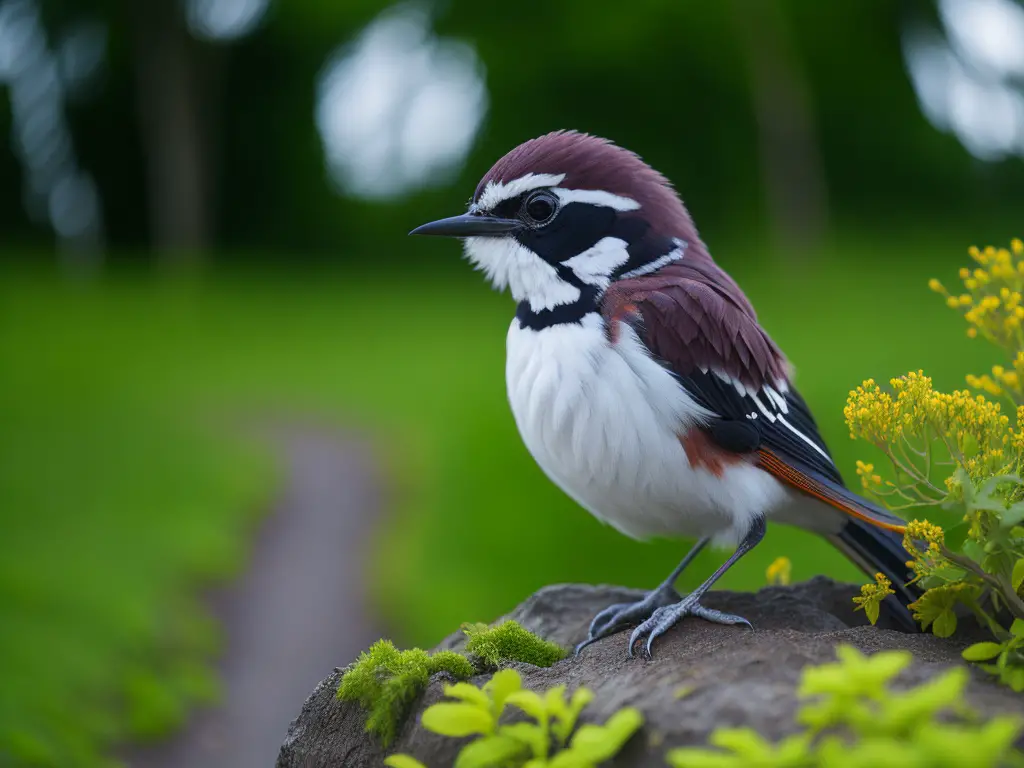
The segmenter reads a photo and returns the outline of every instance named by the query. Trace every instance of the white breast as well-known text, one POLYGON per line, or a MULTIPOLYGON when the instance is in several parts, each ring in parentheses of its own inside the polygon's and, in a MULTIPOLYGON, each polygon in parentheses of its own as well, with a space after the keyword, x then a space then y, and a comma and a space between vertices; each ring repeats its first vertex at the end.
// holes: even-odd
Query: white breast
POLYGON ((702 467, 691 468, 678 436, 700 421, 704 413, 667 370, 652 359, 632 329, 623 323, 616 344, 608 343, 602 318, 596 313, 586 316, 581 324, 556 325, 537 331, 522 327, 514 319, 508 333, 506 377, 509 399, 517 426, 529 451, 551 480, 591 513, 631 537, 714 535, 721 543, 732 543, 743 536, 753 515, 766 514, 787 498, 785 490, 772 476, 746 463, 727 466, 721 478, 702 467))

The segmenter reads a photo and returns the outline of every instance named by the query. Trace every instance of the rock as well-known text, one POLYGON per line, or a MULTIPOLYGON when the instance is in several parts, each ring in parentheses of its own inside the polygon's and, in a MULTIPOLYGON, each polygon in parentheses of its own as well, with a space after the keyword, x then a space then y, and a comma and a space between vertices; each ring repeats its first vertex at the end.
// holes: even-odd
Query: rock
MULTIPOLYGON (((773 741, 798 730, 793 717, 798 704, 795 692, 804 666, 834 661, 836 644, 847 643, 867 653, 890 649, 912 650, 916 661, 898 678, 902 685, 917 685, 954 665, 963 664, 959 653, 971 640, 944 640, 929 634, 904 634, 888 627, 885 613, 877 626, 869 626, 863 612, 854 612, 851 600, 859 588, 820 577, 789 587, 767 587, 756 593, 711 592, 705 599, 706 606, 747 617, 756 629, 716 625, 688 618, 655 641, 653 661, 626 657, 627 633, 620 633, 589 646, 578 659, 569 658, 547 669, 518 664, 524 687, 541 691, 564 682, 570 690, 586 685, 596 694, 580 722, 602 722, 622 706, 635 706, 643 712, 646 726, 608 766, 665 766, 664 753, 673 746, 705 744, 710 732, 720 726, 749 726, 773 741), (681 685, 692 689, 684 698, 675 697, 681 685)), ((343 671, 339 668, 315 689, 291 725, 277 761, 277 768, 344 766, 348 768, 379 768, 390 751, 411 753, 431 768, 451 766, 462 742, 432 734, 418 726, 419 712, 443 698, 443 676, 434 677, 388 751, 364 730, 364 715, 358 706, 334 698, 343 671)), ((637 599, 642 592, 616 587, 568 584, 542 588, 507 616, 544 638, 570 648, 585 638, 591 617, 609 604, 637 599)), ((965 698, 984 716, 1013 711, 1024 713, 1024 699, 975 669, 965 698)), ((457 631, 437 647, 460 650, 466 636, 457 631)), ((479 686, 489 678, 484 674, 470 681, 479 686)))

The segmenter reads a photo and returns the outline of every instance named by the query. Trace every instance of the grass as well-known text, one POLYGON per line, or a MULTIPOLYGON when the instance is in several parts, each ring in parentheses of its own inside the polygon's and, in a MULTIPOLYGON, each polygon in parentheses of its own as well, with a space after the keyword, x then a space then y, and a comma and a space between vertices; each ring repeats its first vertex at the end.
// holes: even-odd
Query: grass
MULTIPOLYGON (((266 444, 252 438, 268 417, 301 418, 372 430, 378 455, 391 471, 390 501, 367 584, 401 644, 428 647, 466 621, 491 621, 541 585, 562 580, 651 586, 669 571, 685 549, 683 542, 634 543, 590 518, 547 481, 519 441, 504 395, 504 336, 511 313, 509 298, 490 293, 468 269, 430 277, 332 273, 301 277, 237 269, 187 283, 120 274, 86 286, 63 283, 51 275, 5 266, 0 273, 0 726, 0 761, 67 766, 98 765, 117 740, 159 737, 175 729, 193 703, 215 699, 217 686, 208 666, 220 638, 198 598, 204 585, 234 575, 244 564, 250 530, 268 504, 278 478, 266 444)), ((924 285, 929 276, 951 274, 963 260, 961 244, 917 252, 865 241, 796 269, 755 248, 734 248, 725 263, 757 304, 763 321, 798 366, 798 381, 849 479, 855 457, 871 457, 847 437, 840 415, 847 391, 868 375, 881 379, 921 366, 943 387, 961 386, 963 373, 988 367, 990 350, 965 338, 960 323, 924 285)), ((779 526, 723 580, 723 587, 757 588, 768 564, 781 553, 793 559, 795 579, 822 572, 848 578, 860 577, 827 543, 779 526)), ((682 580, 690 586, 709 572, 721 555, 706 552, 682 580)))

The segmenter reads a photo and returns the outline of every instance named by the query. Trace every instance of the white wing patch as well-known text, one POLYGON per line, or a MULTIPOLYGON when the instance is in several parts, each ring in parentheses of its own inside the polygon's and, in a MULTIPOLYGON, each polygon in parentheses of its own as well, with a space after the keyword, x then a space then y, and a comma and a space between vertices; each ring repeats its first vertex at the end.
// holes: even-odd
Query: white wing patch
POLYGON ((761 416, 773 424, 779 424, 805 443, 831 464, 832 460, 824 450, 806 434, 790 423, 786 416, 789 412, 789 406, 785 396, 788 386, 785 381, 776 381, 775 386, 765 385, 758 391, 752 391, 732 376, 713 370, 715 376, 733 386, 741 396, 749 398, 758 409, 745 414, 747 419, 754 420, 761 416))
POLYGON ((781 414, 777 416, 779 422, 789 429, 792 433, 804 441, 809 446, 817 452, 830 463, 833 463, 828 455, 813 441, 802 432, 788 422, 788 420, 781 414))

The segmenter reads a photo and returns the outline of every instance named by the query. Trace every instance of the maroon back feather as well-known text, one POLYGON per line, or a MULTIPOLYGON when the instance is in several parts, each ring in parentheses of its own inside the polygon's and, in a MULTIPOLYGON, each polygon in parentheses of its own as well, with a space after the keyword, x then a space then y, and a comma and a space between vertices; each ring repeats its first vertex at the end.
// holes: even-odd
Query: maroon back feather
POLYGON ((614 282, 602 299, 602 312, 609 324, 631 313, 642 321, 637 330, 648 349, 680 375, 687 376, 697 371, 712 371, 739 381, 755 391, 766 385, 776 387, 789 381, 788 364, 782 352, 758 322, 751 304, 733 280, 712 262, 691 263, 687 254, 682 261, 671 264, 650 275, 614 282))

